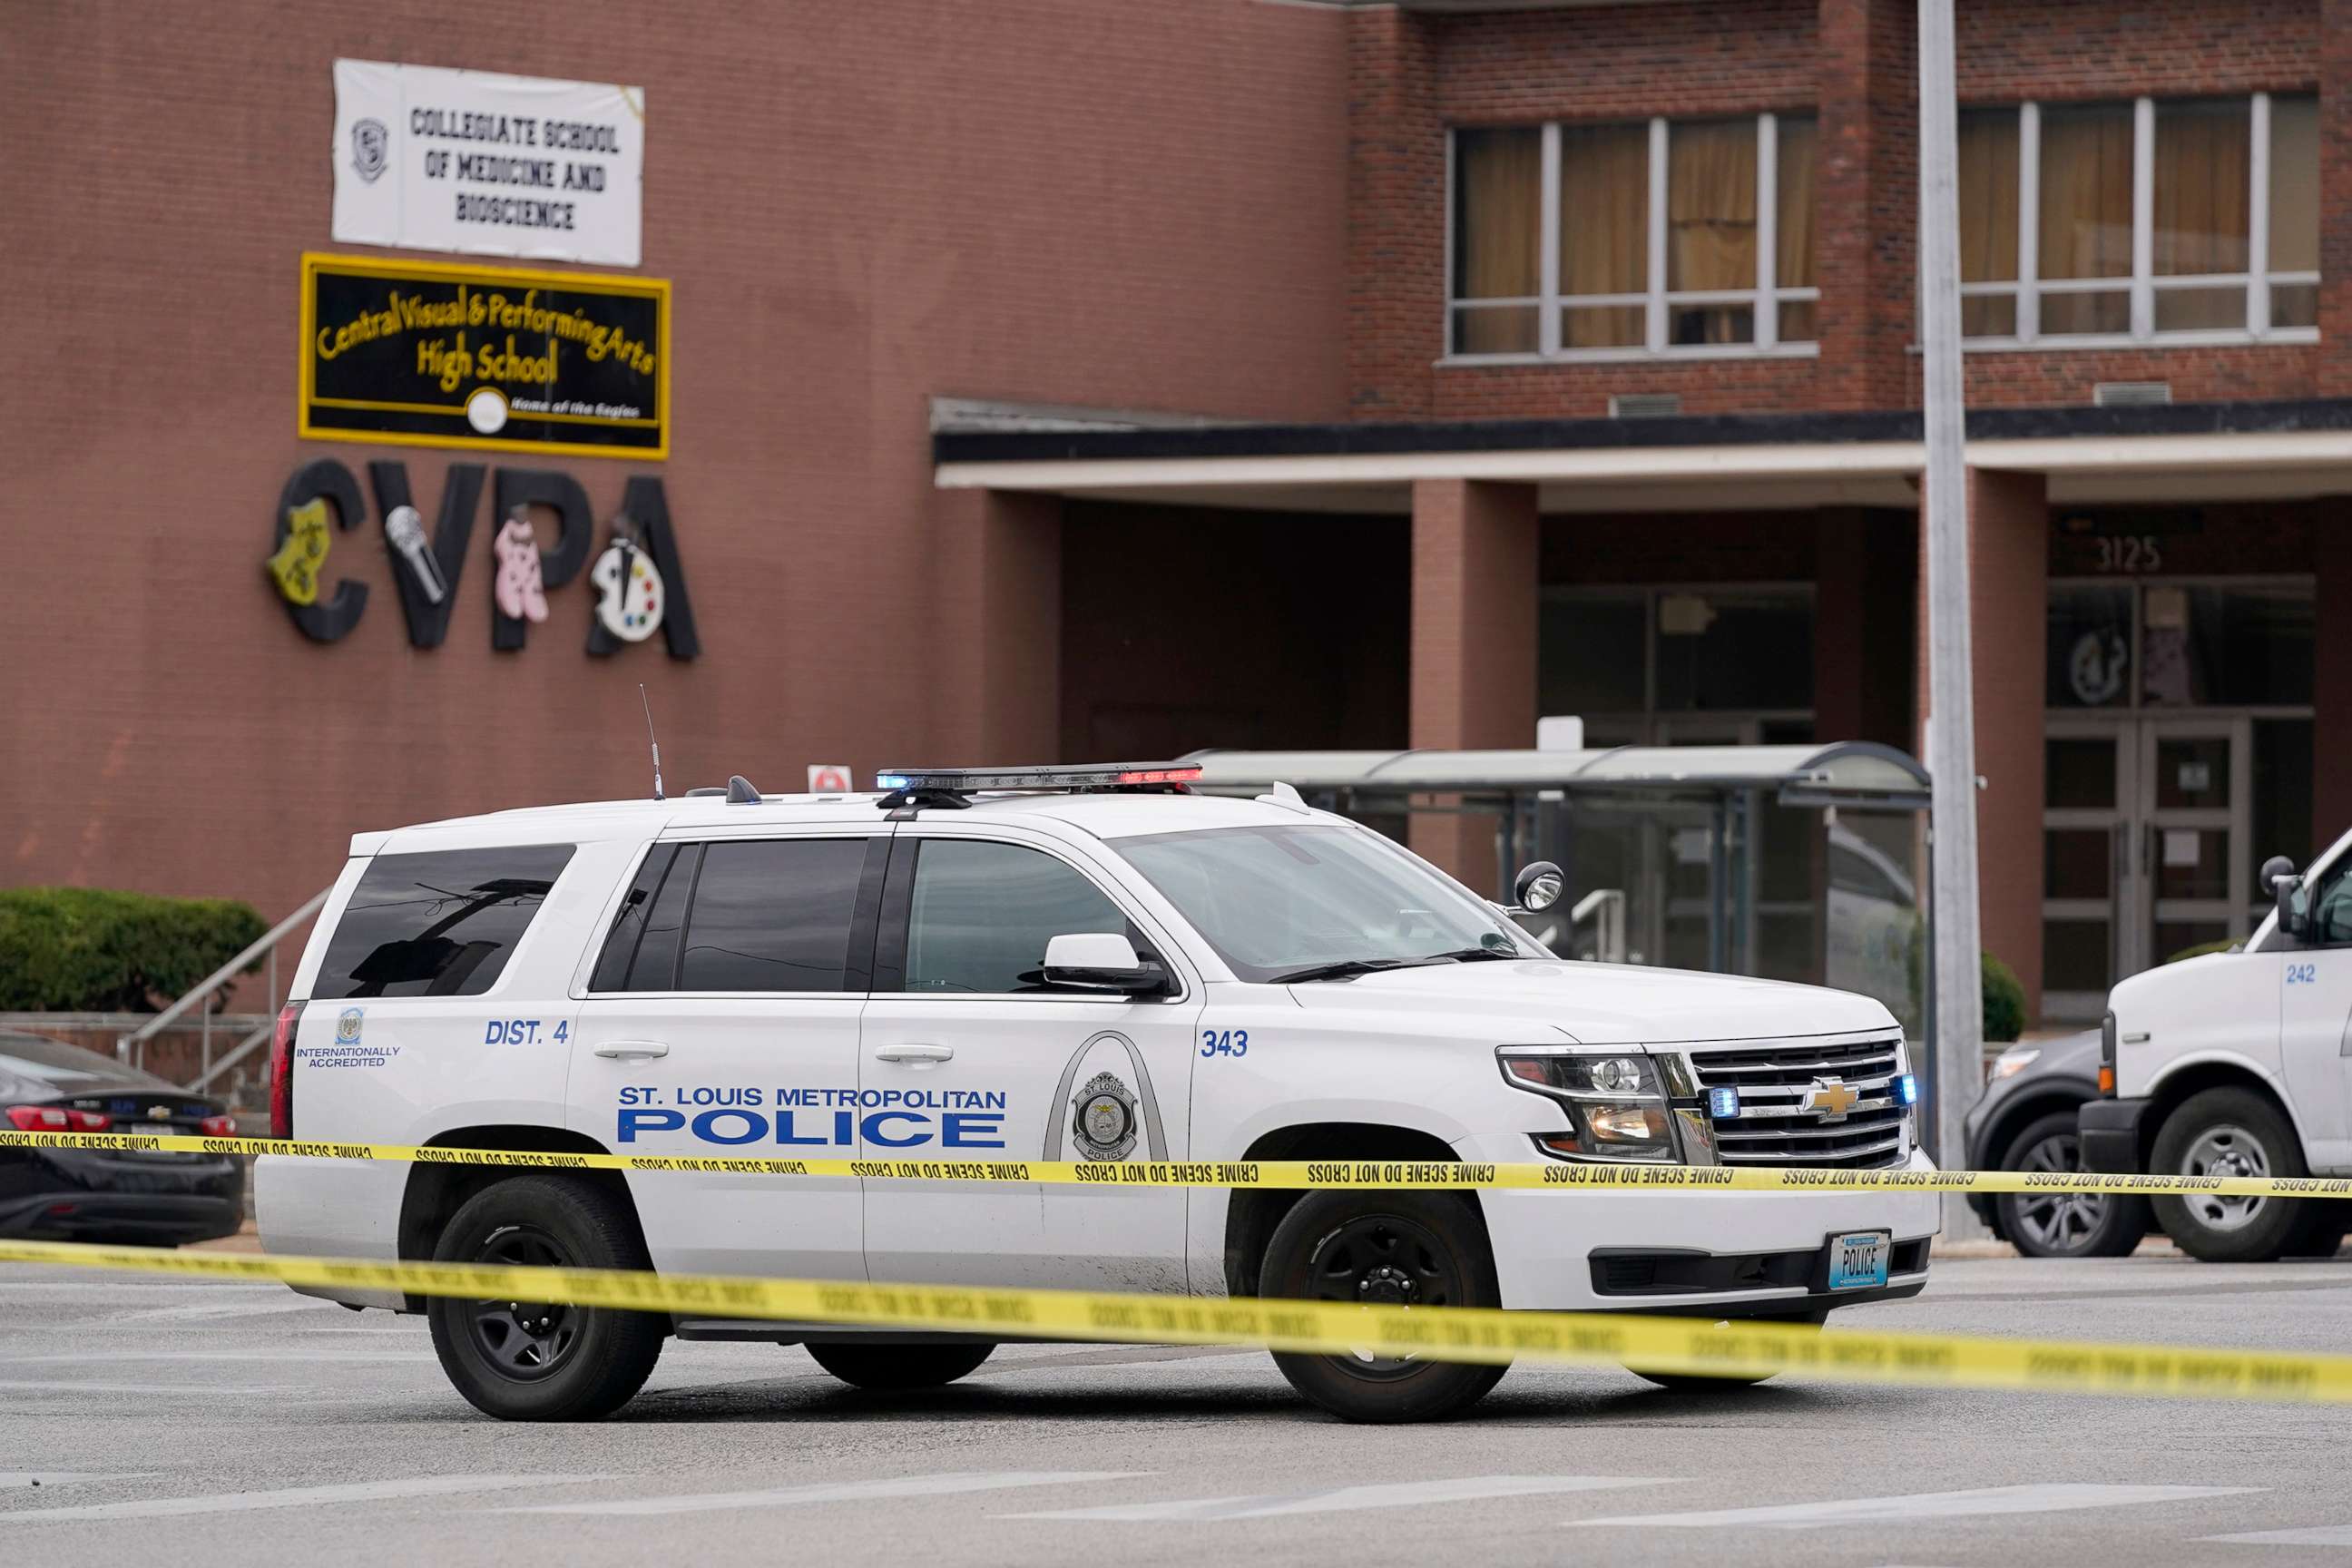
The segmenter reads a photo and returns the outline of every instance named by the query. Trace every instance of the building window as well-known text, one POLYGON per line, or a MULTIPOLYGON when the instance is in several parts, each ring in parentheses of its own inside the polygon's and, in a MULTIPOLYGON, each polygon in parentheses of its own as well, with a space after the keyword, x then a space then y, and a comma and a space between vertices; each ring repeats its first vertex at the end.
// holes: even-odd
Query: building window
POLYGON ((1810 117, 1768 114, 1731 120, 1455 130, 1452 140, 1447 351, 1453 356, 1573 359, 1816 353, 1815 121, 1810 117))
POLYGON ((1960 183, 1963 332, 1984 342, 2311 340, 2315 337, 2318 270, 2317 106, 2315 97, 2257 94, 2249 99, 2195 99, 1968 110, 1960 116, 1960 183))

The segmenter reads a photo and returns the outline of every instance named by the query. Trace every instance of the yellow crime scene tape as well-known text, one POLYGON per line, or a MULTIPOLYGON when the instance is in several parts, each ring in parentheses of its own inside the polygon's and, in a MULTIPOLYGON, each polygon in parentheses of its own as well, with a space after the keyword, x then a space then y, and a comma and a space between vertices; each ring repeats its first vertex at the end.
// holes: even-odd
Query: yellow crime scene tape
POLYGON ((987 1338, 1254 1346, 1274 1351, 1489 1363, 1517 1362, 1747 1376, 1785 1373, 1877 1384, 2352 1405, 2352 1356, 2263 1353, 2216 1348, 2102 1344, 1684 1319, 1482 1309, 1382 1307, 1306 1300, 1174 1297, 1017 1288, 871 1284, 587 1269, 230 1254, 0 1239, 0 1260, 444 1296, 804 1322, 829 1322, 952 1331, 987 1338))
POLYGON ((1545 1190, 1781 1192, 2077 1193, 2352 1199, 2352 1177, 2197 1177, 2147 1173, 1876 1170, 1388 1161, 1089 1162, 817 1159, 548 1152, 239 1137, 0 1131, 0 1146, 448 1163, 531 1169, 752 1173, 781 1177, 1040 1184, 1073 1185, 1279 1189, 1545 1190))

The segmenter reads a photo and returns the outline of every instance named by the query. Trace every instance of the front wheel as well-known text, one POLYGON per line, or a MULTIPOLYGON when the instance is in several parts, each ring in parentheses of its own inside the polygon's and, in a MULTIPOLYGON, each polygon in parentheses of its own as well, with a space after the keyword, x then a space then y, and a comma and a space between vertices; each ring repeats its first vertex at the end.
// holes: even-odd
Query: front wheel
MULTIPOLYGON (((595 1419, 620 1408, 640 1389, 656 1364, 667 1328, 667 1315, 512 1300, 477 1301, 435 1297, 426 1309, 435 1349, 454 1387, 478 1409, 501 1419, 551 1421, 595 1419)), ((456 1263, 644 1270, 650 1265, 625 1205, 601 1187, 570 1177, 535 1174, 503 1179, 468 1199, 444 1227, 433 1258, 456 1263)))
MULTIPOLYGON (((1490 1250, 1470 1199, 1437 1192, 1312 1192, 1287 1213, 1269 1242, 1260 1281, 1262 1297, 1408 1307, 1496 1307, 1500 1297, 1490 1250)), ((1465 1408, 1491 1390, 1507 1369, 1506 1365, 1375 1357, 1368 1353, 1328 1355, 1276 1352, 1274 1360, 1296 1390, 1320 1407, 1351 1423, 1398 1423, 1442 1418, 1465 1408)))
MULTIPOLYGON (((2026 1258, 2119 1258, 2130 1254, 2147 1231, 2150 1217, 2147 1199, 2133 1195, 2043 1191, 2000 1194, 1995 1199, 2003 1236, 2026 1258)), ((2045 1115, 2024 1127, 2000 1159, 2001 1169, 2052 1173, 2074 1173, 2082 1170, 2076 1117, 2071 1110, 2045 1115)))
MULTIPOLYGON (((2164 1122, 2152 1147, 2151 1170, 2158 1173, 2201 1177, 2299 1176, 2306 1173, 2298 1138, 2284 1116, 2268 1100, 2246 1089, 2226 1087, 2204 1090, 2187 1099, 2164 1122)), ((2183 1251, 2201 1260, 2221 1262, 2272 1261, 2297 1248, 2315 1224, 2313 1204, 2271 1198, 2194 1194, 2157 1197, 2154 1209, 2164 1230, 2183 1251)))
POLYGON ((858 1388, 879 1391, 904 1390, 945 1385, 976 1370, 996 1349, 994 1343, 877 1344, 837 1342, 807 1343, 806 1350, 824 1371, 858 1388))

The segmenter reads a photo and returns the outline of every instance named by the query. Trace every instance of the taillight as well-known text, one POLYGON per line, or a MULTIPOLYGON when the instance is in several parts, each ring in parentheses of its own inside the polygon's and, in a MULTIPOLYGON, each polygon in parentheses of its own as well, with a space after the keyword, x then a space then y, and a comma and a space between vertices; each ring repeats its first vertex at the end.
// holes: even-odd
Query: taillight
POLYGON ((18 1131, 91 1132, 104 1131, 111 1123, 111 1117, 106 1114, 51 1106, 17 1105, 5 1108, 5 1114, 12 1126, 18 1131))
POLYGON ((236 1129, 235 1118, 228 1115, 216 1115, 205 1118, 200 1124, 200 1135, 211 1137, 227 1137, 235 1135, 236 1129))
POLYGON ((292 1131, 294 1049, 303 1003, 298 1001, 287 1003, 277 1017, 273 1031, 270 1059, 270 1137, 277 1139, 291 1139, 292 1131))

